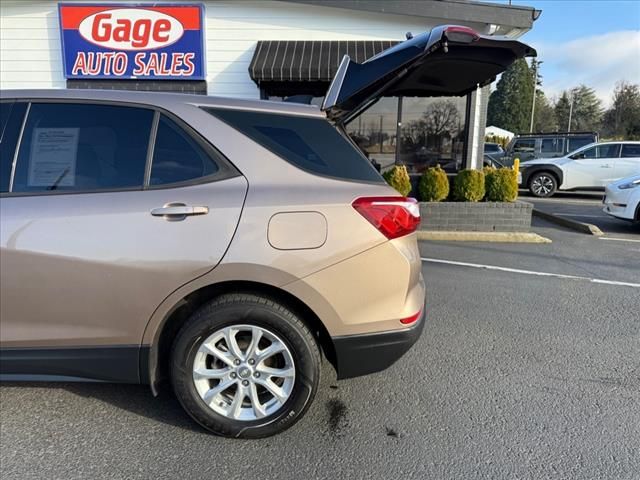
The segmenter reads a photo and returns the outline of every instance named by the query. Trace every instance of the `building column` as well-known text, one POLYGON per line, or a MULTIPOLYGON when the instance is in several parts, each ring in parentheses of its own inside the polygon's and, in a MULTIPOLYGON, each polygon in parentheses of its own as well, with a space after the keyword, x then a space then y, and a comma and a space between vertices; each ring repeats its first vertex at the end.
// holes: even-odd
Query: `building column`
POLYGON ((477 89, 470 94, 470 105, 467 119, 468 125, 467 148, 467 153, 463 163, 463 168, 472 169, 481 169, 483 165, 484 146, 484 142, 487 114, 488 102, 490 91, 489 85, 477 89))

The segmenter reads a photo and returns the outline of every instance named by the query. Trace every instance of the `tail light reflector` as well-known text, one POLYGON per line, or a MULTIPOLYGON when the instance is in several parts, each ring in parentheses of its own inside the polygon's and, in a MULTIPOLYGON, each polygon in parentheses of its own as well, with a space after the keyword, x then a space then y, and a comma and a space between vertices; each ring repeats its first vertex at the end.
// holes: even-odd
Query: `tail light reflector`
POLYGON ((384 235, 389 239, 397 238, 414 232, 418 227, 420 223, 420 218, 419 205, 415 199, 397 196, 399 197, 362 197, 355 200, 352 204, 355 210, 359 213, 384 235))
POLYGON ((400 320, 400 323, 407 325, 411 324, 417 321, 420 317, 422 313, 422 309, 415 314, 409 317, 400 320))

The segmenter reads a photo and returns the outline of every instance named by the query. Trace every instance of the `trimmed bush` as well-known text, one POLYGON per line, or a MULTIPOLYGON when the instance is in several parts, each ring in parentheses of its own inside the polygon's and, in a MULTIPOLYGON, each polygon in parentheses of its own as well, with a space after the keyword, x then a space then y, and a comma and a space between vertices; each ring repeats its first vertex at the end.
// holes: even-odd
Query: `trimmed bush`
POLYGON ((422 201, 433 202, 433 201, 438 202, 444 200, 449 195, 449 180, 444 170, 439 166, 428 168, 420 178, 419 187, 419 193, 422 201))
POLYGON ((391 169, 383 173, 383 177, 388 184, 399 192, 403 196, 407 196, 411 190, 411 186, 410 179, 406 166, 402 165, 396 165, 391 169))
POLYGON ((484 174, 482 171, 469 169, 459 171, 453 182, 453 199, 456 201, 463 201, 476 202, 482 200, 485 194, 485 189, 484 174))
POLYGON ((495 202, 512 202, 516 200, 518 192, 517 175, 517 171, 513 169, 504 167, 506 168, 495 169, 485 172, 485 200, 495 202))

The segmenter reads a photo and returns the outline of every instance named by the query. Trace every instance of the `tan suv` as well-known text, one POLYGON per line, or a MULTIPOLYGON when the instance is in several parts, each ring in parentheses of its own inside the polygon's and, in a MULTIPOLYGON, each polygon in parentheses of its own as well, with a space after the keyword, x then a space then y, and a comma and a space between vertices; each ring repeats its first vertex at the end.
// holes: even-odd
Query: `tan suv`
POLYGON ((103 91, 6 91, 2 93, 0 152, 1 229, 0 370, 2 380, 89 380, 150 384, 154 394, 162 380, 168 379, 185 410, 202 426, 223 436, 260 437, 282 431, 300 418, 309 406, 318 386, 321 352, 336 368, 339 379, 380 371, 398 359, 417 339, 423 327, 425 291, 415 233, 419 223, 418 204, 389 188, 344 132, 343 124, 382 95, 423 94, 466 94, 530 50, 516 41, 481 37, 463 27, 442 27, 406 42, 359 66, 345 57, 321 109, 305 105, 209 98, 199 96, 103 91))

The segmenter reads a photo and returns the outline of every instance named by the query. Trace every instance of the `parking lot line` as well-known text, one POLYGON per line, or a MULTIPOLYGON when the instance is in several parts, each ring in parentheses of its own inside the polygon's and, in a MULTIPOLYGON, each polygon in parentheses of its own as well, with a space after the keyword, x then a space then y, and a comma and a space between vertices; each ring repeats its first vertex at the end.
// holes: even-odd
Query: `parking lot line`
POLYGON ((597 218, 609 218, 605 215, 591 214, 582 214, 562 213, 555 213, 555 215, 558 215, 572 217, 578 217, 597 218))
POLYGON ((631 242, 640 243, 640 239, 629 239, 625 238, 609 237, 599 237, 600 240, 604 240, 617 241, 631 242))
POLYGON ((421 257, 422 262, 445 264, 466 267, 493 270, 529 275, 541 276, 575 280, 588 281, 592 283, 640 288, 640 284, 635 283, 614 281, 578 276, 545 272, 540 272, 496 266, 446 260, 421 257))

